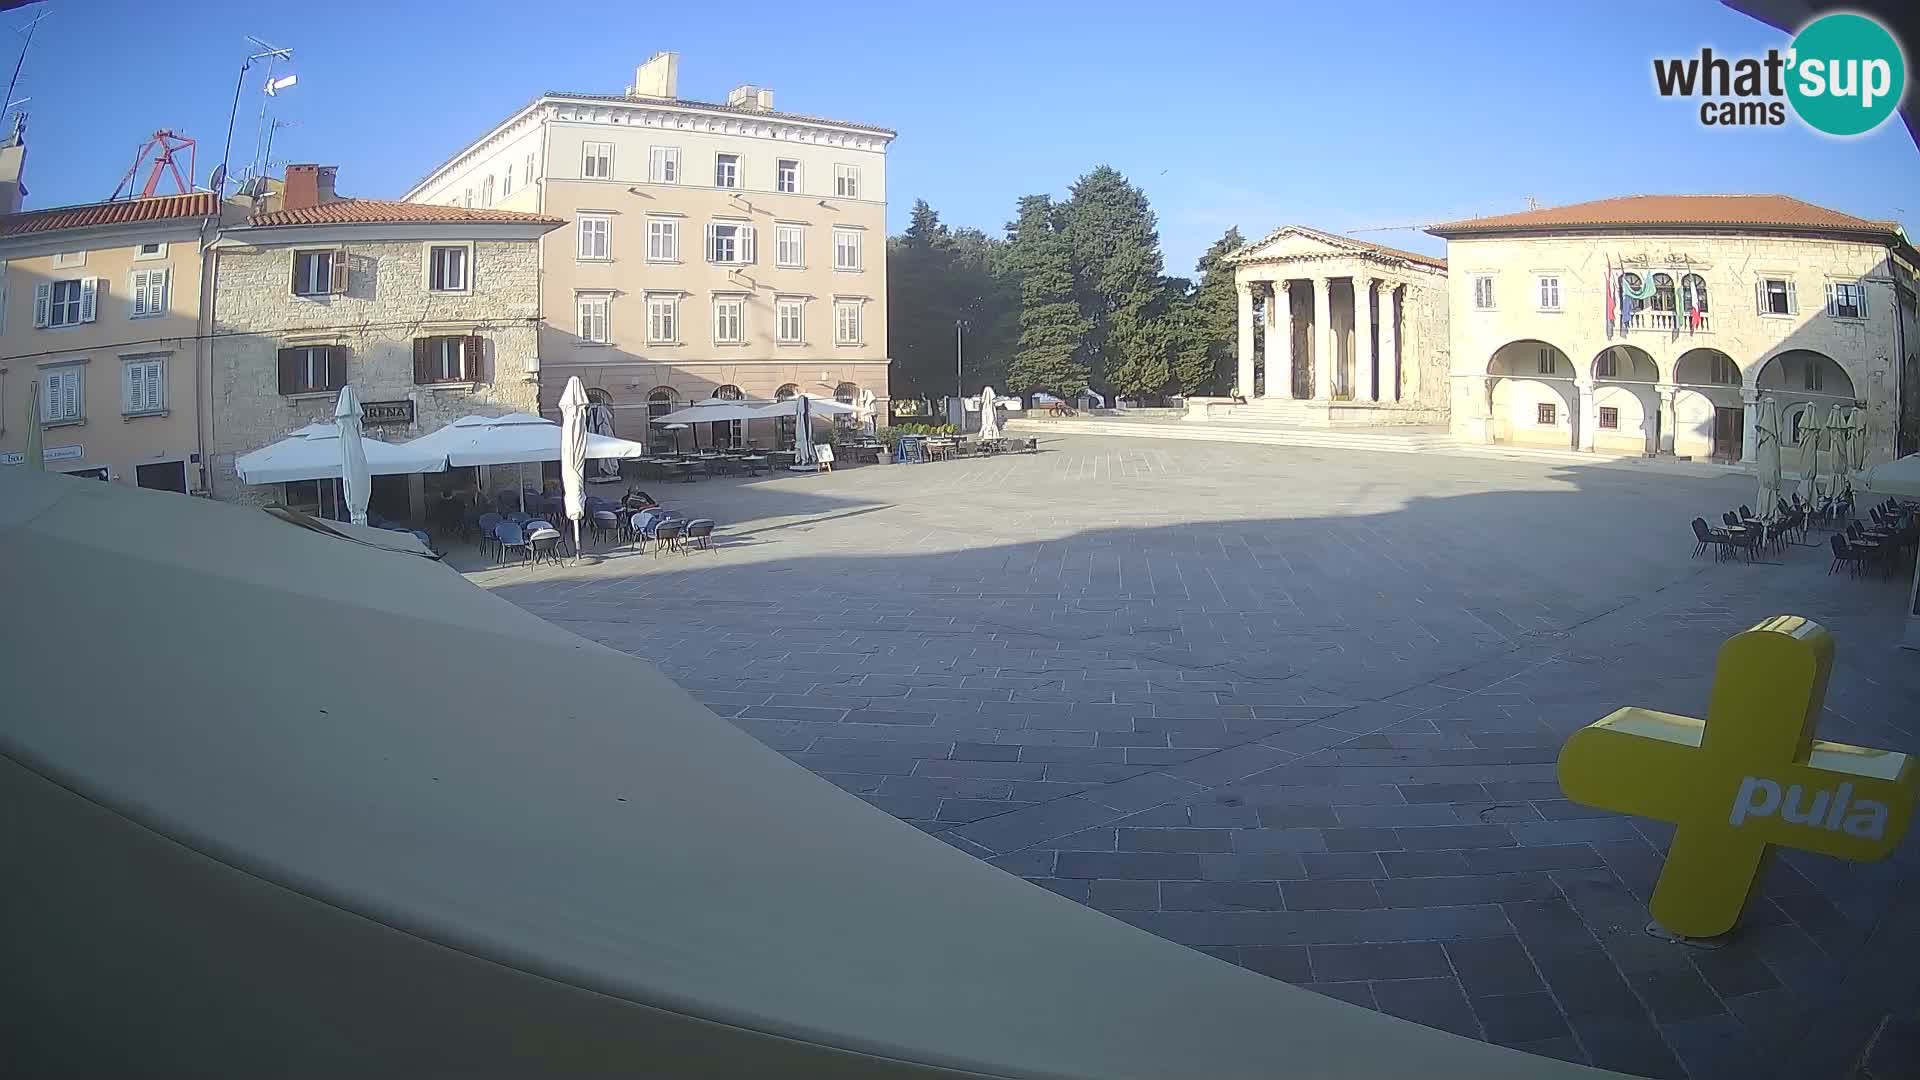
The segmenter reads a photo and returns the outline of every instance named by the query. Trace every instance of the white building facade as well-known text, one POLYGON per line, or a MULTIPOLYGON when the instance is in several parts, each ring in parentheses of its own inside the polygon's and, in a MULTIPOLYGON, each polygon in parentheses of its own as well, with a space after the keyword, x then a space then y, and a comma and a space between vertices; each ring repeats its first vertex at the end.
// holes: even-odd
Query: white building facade
POLYGON ((1914 337, 1914 250, 1895 223, 1862 219, 1779 195, 1637 196, 1437 225, 1429 231, 1448 240, 1453 433, 1467 441, 1735 461, 1755 459, 1757 404, 1764 395, 1779 401, 1788 446, 1812 409, 1824 416, 1834 406, 1864 410, 1874 462, 1894 456, 1902 424, 1912 427, 1914 388, 1914 337), (1623 309, 1622 286, 1638 298, 1623 309))
MULTIPOLYGON (((886 151, 895 133, 874 126, 774 112, 771 90, 737 87, 724 105, 678 98, 678 57, 664 52, 648 60, 625 95, 545 94, 428 175, 406 195, 409 201, 464 208, 522 210, 562 219, 568 225, 542 240, 541 399, 550 414, 569 375, 579 375, 593 398, 614 404, 623 434, 638 436, 645 419, 709 397, 769 400, 801 393, 850 399, 864 389, 888 398, 885 259, 886 151)), ((776 434, 770 420, 763 431, 729 431, 729 437, 767 442, 776 434)))

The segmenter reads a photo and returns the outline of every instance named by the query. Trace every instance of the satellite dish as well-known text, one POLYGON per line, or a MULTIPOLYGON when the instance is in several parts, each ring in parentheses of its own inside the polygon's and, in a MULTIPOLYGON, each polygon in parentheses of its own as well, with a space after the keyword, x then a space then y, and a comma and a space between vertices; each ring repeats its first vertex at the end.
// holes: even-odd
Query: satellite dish
POLYGON ((210 177, 209 186, 216 192, 223 192, 227 174, 227 166, 223 164, 214 169, 210 177))

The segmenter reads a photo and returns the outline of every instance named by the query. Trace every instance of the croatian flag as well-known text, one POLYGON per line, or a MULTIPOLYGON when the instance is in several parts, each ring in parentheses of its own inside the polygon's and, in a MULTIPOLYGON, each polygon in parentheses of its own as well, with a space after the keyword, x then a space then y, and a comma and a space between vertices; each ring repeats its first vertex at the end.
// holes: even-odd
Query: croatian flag
POLYGON ((1605 278, 1606 304, 1606 336, 1610 340, 1614 335, 1616 323, 1616 302, 1614 292, 1614 277, 1610 257, 1607 260, 1607 266, 1605 278))

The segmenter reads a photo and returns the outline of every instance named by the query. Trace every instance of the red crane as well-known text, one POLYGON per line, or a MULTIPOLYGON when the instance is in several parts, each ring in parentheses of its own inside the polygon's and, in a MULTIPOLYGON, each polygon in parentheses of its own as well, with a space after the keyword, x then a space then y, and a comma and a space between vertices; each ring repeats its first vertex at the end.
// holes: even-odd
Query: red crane
POLYGON ((138 148, 134 162, 119 183, 109 201, 135 197, 134 181, 149 152, 154 154, 150 171, 137 197, 152 197, 159 186, 164 169, 169 170, 179 194, 191 193, 197 152, 195 140, 169 130, 158 130, 138 148), (178 157, 184 151, 188 163, 184 175, 178 162, 178 157))

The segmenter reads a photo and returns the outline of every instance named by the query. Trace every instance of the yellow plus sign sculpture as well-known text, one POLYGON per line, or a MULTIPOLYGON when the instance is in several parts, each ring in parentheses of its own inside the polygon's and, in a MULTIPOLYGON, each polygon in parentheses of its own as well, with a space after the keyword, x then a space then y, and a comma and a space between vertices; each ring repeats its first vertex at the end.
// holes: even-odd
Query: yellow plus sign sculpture
POLYGON ((1571 736, 1558 758, 1558 780, 1569 800, 1669 822, 1679 826, 1650 904, 1651 915, 1664 929, 1684 937, 1712 937, 1731 930, 1757 882, 1771 844, 1862 861, 1878 860, 1895 850, 1908 826, 1920 785, 1914 760, 1906 754, 1814 740, 1813 733, 1824 699, 1834 648, 1831 635, 1815 622, 1781 615, 1727 640, 1720 653, 1706 721, 1631 707, 1619 710, 1571 736))

